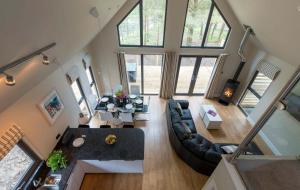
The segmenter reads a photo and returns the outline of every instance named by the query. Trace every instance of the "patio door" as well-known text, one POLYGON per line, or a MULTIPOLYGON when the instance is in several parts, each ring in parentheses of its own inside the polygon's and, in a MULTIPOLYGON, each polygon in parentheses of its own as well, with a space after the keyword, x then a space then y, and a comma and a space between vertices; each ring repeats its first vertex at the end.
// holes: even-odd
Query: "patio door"
POLYGON ((147 95, 155 95, 159 94, 161 82, 162 69, 163 59, 163 54, 125 54, 125 59, 126 65, 127 75, 129 86, 129 93, 138 95, 140 94, 147 95))
POLYGON ((216 56, 209 56, 211 57, 203 56, 192 56, 182 55, 179 59, 179 64, 177 72, 176 82, 175 89, 175 94, 178 95, 204 95, 207 89, 217 58, 216 56))

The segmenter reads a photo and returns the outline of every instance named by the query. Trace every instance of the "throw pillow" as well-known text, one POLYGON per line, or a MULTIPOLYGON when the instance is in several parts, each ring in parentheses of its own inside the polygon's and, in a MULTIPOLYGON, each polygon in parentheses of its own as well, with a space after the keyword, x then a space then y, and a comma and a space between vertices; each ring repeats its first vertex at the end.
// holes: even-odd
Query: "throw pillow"
POLYGON ((185 122, 181 122, 182 127, 184 128, 186 139, 190 139, 194 137, 193 136, 191 130, 185 122))
POLYGON ((183 111, 181 107, 180 103, 177 103, 177 104, 176 108, 175 108, 177 112, 178 112, 180 116, 183 116, 183 111))
POLYGON ((236 151, 236 149, 239 147, 235 145, 226 145, 228 146, 223 146, 221 147, 227 154, 231 154, 236 151))

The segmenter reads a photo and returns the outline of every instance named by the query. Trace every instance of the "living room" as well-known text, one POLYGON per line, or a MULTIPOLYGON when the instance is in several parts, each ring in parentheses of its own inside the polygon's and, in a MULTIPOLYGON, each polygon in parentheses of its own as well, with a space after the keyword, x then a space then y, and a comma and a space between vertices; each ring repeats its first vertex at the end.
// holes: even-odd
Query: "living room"
MULTIPOLYGON (((118 98, 118 92, 124 93, 125 101, 136 109, 139 99, 147 109, 135 114, 131 125, 136 133, 140 130, 144 133, 144 150, 142 159, 143 172, 99 172, 83 175, 78 189, 176 189, 200 189, 214 177, 217 184, 219 180, 213 172, 220 161, 223 150, 217 154, 218 160, 209 171, 190 163, 174 145, 171 139, 167 111, 171 99, 188 101, 188 106, 183 104, 182 109, 188 108, 195 130, 213 145, 218 144, 234 145, 235 150, 240 145, 236 153, 244 151, 246 155, 227 154, 239 157, 261 154, 278 157, 299 155, 297 135, 299 131, 298 114, 297 101, 298 92, 297 75, 299 68, 296 37, 300 27, 294 20, 299 17, 299 5, 296 1, 284 2, 267 0, 238 2, 231 0, 205 0, 201 1, 191 0, 145 0, 79 1, 67 1, 21 2, 14 0, 7 2, 1 2, 1 36, 2 46, 1 50, 0 135, 4 134, 11 128, 20 129, 21 137, 10 145, 9 151, 20 141, 41 161, 46 162, 55 148, 64 138, 67 130, 74 131, 81 123, 79 116, 81 112, 88 120, 83 123, 92 128, 83 130, 101 130, 100 125, 109 125, 111 130, 123 129, 120 120, 106 121, 100 115, 101 110, 96 109, 107 97, 118 98), (232 79, 239 84, 224 104, 223 99, 228 79, 232 79), (51 118, 45 106, 51 97, 57 98, 59 106, 55 107, 57 113, 51 118), (275 111, 276 121, 270 111, 277 102, 283 102, 281 110, 286 111, 284 116, 275 111), (201 114, 204 105, 212 106, 206 111, 208 122, 201 114), (247 151, 240 149, 254 144, 255 148, 247 151), (208 129, 216 123, 215 129, 208 129), (132 94, 141 98, 133 98, 132 94)), ((9 153, 6 145, 1 145, 1 166, 8 165, 0 173, 1 177, 9 171, 14 171, 0 182, 7 189, 16 189, 28 182, 30 177, 36 178, 31 165, 20 170, 2 157, 9 153)), ((249 188, 245 175, 241 172, 244 185, 249 188)), ((44 182, 43 177, 37 187, 44 182)), ((123 143, 117 140, 116 146, 123 143)), ((105 103, 105 112, 109 109, 105 103)), ((125 138, 131 144, 130 138, 125 138)), ((223 189, 217 185, 216 189, 223 189)))

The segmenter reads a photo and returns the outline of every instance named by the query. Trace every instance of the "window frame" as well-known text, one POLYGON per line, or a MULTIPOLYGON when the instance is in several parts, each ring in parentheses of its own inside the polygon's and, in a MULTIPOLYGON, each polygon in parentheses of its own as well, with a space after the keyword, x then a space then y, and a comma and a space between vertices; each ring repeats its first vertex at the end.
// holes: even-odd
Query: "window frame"
POLYGON ((89 73, 90 73, 92 81, 93 82, 89 83, 90 88, 92 89, 93 86, 95 86, 97 98, 99 99, 100 97, 97 86, 95 80, 93 72, 91 66, 87 66, 89 67, 85 68, 85 72, 87 69, 89 73))
MULTIPOLYGON (((201 66, 202 57, 203 58, 218 58, 218 56, 216 55, 179 55, 177 71, 176 72, 175 82, 174 89, 174 95, 179 96, 203 96, 206 94, 204 93, 193 93, 195 87, 196 81, 195 79, 194 82, 190 81, 190 84, 188 93, 176 93, 177 84, 180 70, 181 62, 182 58, 185 57, 195 57, 196 59, 195 65, 193 71, 193 76, 195 73, 198 77, 199 70, 201 66)), ((216 65, 215 63, 214 68, 216 65)))
POLYGON ((242 108, 241 103, 246 95, 246 94, 248 90, 260 101, 260 100, 263 96, 271 85, 271 84, 273 81, 272 79, 272 81, 266 89, 263 94, 263 95, 260 95, 260 94, 256 92, 256 90, 251 87, 256 78, 260 72, 257 70, 256 70, 251 80, 247 86, 247 87, 241 97, 238 103, 239 110, 240 109, 243 113, 244 115, 248 116, 247 112, 242 108))
MULTIPOLYGON (((161 53, 156 54, 154 53, 150 53, 148 54, 127 54, 130 55, 135 55, 140 56, 141 63, 140 68, 141 66, 141 95, 159 95, 159 94, 161 90, 161 82, 160 80, 160 85, 159 92, 157 93, 144 93, 144 55, 161 55, 162 57, 162 61, 161 66, 163 70, 164 59, 164 55, 161 53)), ((161 77, 162 77, 163 71, 161 69, 161 77)), ((127 69, 126 67, 126 71, 127 73, 127 69)), ((125 62, 126 64, 126 59, 125 62)), ((162 80, 162 78, 160 79, 162 80)), ((128 83, 129 85, 129 82, 128 83)))
POLYGON ((183 40, 185 28, 187 18, 188 8, 190 0, 187 0, 187 3, 185 15, 185 19, 183 28, 181 41, 180 48, 195 48, 212 49, 225 49, 226 46, 231 32, 231 26, 217 5, 214 0, 211 0, 212 3, 210 8, 208 17, 204 33, 202 43, 201 41, 201 46, 183 46, 183 40), (210 46, 205 46, 205 44, 209 28, 213 12, 214 8, 216 8, 220 14, 224 21, 227 25, 229 29, 225 41, 224 45, 222 47, 210 46))
MULTIPOLYGON (((93 115, 92 116, 92 112, 90 108, 86 97, 82 88, 82 86, 79 78, 78 78, 72 83, 76 82, 80 92, 81 96, 80 100, 78 101, 76 100, 76 96, 75 99, 77 102, 80 109, 81 102, 82 103, 84 100, 87 106, 87 108, 90 114, 89 121, 90 121, 93 115)), ((71 86, 72 84, 70 86, 74 95, 75 96, 75 95, 71 86)))
POLYGON ((42 159, 26 144, 21 138, 18 143, 15 146, 17 145, 20 149, 30 157, 33 161, 33 162, 24 175, 18 182, 14 189, 24 188, 30 180, 31 178, 39 167, 39 165, 42 163, 42 159))
POLYGON ((119 46, 120 47, 139 47, 156 48, 164 48, 165 44, 165 36, 166 26, 167 14, 168 0, 165 0, 166 2, 164 20, 164 27, 163 38, 163 42, 161 46, 148 45, 144 45, 143 34, 144 36, 143 23, 143 0, 139 0, 121 20, 117 25, 118 40, 119 46), (120 34, 119 27, 122 23, 127 17, 138 5, 140 5, 139 9, 139 13, 140 29, 140 45, 133 45, 125 44, 121 44, 120 38, 120 34))

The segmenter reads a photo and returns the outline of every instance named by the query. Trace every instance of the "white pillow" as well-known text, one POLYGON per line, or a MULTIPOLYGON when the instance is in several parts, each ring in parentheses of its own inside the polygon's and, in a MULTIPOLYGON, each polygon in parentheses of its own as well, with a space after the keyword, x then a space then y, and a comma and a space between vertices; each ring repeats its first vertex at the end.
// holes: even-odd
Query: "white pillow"
POLYGON ((235 145, 227 145, 225 146, 220 147, 226 152, 226 153, 231 154, 236 151, 236 149, 239 147, 235 145))

